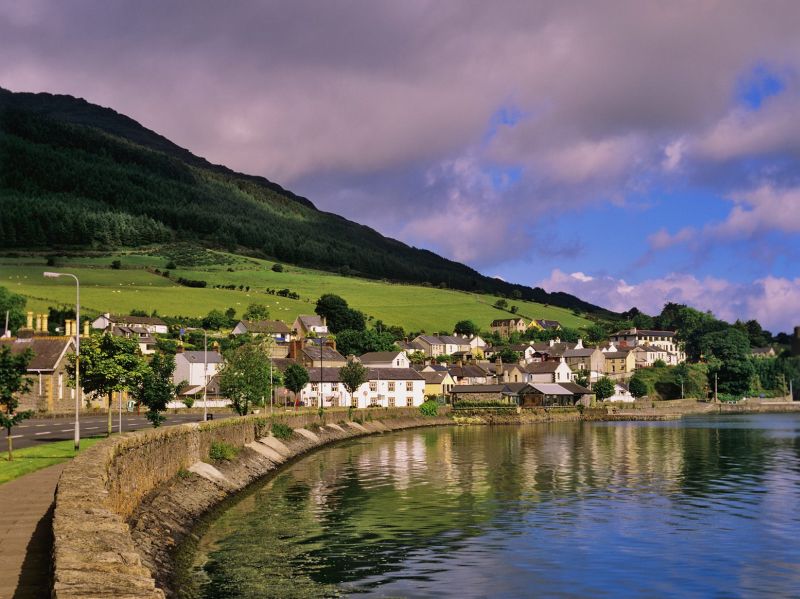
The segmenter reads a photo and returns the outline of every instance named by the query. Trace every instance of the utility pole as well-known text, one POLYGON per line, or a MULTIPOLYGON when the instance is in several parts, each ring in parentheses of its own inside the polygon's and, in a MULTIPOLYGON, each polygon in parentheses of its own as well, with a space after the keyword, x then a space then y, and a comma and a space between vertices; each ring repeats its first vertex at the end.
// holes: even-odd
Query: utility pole
POLYGON ((718 375, 719 374, 715 373, 714 394, 714 403, 718 403, 718 375))

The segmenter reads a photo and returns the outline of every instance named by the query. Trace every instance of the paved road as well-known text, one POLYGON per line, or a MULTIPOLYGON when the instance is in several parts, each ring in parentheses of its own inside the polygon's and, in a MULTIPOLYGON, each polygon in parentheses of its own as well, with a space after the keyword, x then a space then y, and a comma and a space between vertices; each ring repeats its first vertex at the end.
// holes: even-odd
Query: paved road
MULTIPOLYGON (((30 419, 12 429, 12 437, 15 449, 19 449, 53 441, 70 440, 74 438, 74 420, 69 418, 53 418, 51 419, 30 419)), ((106 434, 107 428, 107 415, 80 416, 80 426, 81 438, 106 434)), ((146 419, 143 412, 140 416, 123 412, 122 429, 125 432, 148 428, 152 426, 146 419)), ((194 422, 202 421, 202 414, 167 414, 164 426, 194 422)), ((119 428, 118 413, 113 415, 113 432, 118 432, 119 428)), ((216 419, 231 417, 230 413, 215 414, 216 419)))

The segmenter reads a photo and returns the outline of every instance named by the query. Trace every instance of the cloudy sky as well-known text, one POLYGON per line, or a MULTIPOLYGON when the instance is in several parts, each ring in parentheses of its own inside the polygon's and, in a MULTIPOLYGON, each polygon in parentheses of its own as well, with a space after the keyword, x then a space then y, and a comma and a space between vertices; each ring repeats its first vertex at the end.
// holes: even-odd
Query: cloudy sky
POLYGON ((569 292, 617 311, 634 307, 656 314, 666 300, 685 302, 728 319, 756 318, 775 332, 800 324, 800 3, 795 1, 587 2, 351 1, 221 2, 0 0, 0 86, 13 90, 67 93, 117 109, 201 156, 242 171, 263 175, 309 197, 321 209, 337 212, 414 245, 426 247, 507 280, 569 292))

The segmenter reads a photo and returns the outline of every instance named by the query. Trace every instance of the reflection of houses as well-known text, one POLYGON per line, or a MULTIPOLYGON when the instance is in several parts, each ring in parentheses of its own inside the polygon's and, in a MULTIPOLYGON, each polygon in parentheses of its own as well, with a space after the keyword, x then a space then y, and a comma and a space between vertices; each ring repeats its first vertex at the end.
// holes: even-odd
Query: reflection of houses
POLYGON ((204 369, 204 364, 208 364, 205 370, 205 375, 209 380, 217 374, 223 363, 222 355, 217 350, 201 351, 179 351, 175 356, 175 368, 173 376, 173 383, 178 384, 184 382, 191 387, 201 386, 205 384, 204 369))
POLYGON ((92 328, 100 330, 108 330, 112 325, 123 326, 137 326, 145 328, 151 334, 168 334, 168 326, 163 320, 157 317, 118 315, 108 313, 104 313, 92 322, 92 328))
POLYGON ((19 397, 20 401, 19 411, 28 410, 56 412, 75 409, 75 389, 67 386, 68 377, 66 371, 67 355, 74 352, 74 337, 57 337, 43 336, 33 337, 33 329, 22 329, 18 332, 20 338, 0 338, 0 346, 9 347, 13 354, 19 354, 30 348, 34 355, 27 367, 27 374, 32 384, 30 390, 19 397))
POLYGON ((254 336, 258 336, 262 335, 272 337, 277 343, 285 343, 291 340, 291 331, 287 325, 281 321, 271 320, 261 320, 257 321, 245 320, 240 320, 232 331, 232 335, 250 334, 254 336))

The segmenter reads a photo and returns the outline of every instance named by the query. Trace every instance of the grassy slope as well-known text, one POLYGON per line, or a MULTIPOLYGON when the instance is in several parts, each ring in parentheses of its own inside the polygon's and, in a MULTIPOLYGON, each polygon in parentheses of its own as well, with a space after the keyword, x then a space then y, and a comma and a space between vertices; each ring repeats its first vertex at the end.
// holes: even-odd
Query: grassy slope
MULTIPOLYGON (((72 272, 81 279, 81 303, 85 310, 95 313, 108 311, 126 313, 135 308, 170 315, 201 316, 215 308, 223 310, 233 306, 240 315, 248 304, 255 302, 270 305, 271 316, 290 323, 300 313, 313 313, 314 303, 321 294, 329 292, 341 295, 354 307, 388 324, 403 326, 406 330, 449 331, 458 320, 471 319, 485 330, 493 319, 511 315, 491 307, 497 297, 408 285, 399 285, 335 275, 330 273, 286 266, 283 273, 272 272, 268 261, 238 257, 233 265, 200 267, 176 270, 172 276, 206 280, 210 285, 223 284, 250 285, 251 292, 179 287, 170 280, 143 270, 146 266, 164 268, 167 258, 137 253, 116 256, 69 258, 56 267, 46 267, 44 257, 0 258, 0 285, 28 298, 28 309, 42 311, 51 306, 74 303, 74 283, 70 280, 43 279, 43 270, 60 270, 72 272), (300 294, 301 300, 291 300, 263 293, 266 288, 287 288, 300 294), (125 267, 121 270, 112 270, 108 267, 114 258, 119 258, 125 267)), ((526 317, 559 320, 564 326, 579 327, 589 323, 565 309, 527 302, 512 301, 526 317)))

